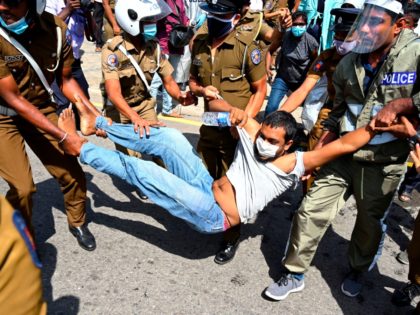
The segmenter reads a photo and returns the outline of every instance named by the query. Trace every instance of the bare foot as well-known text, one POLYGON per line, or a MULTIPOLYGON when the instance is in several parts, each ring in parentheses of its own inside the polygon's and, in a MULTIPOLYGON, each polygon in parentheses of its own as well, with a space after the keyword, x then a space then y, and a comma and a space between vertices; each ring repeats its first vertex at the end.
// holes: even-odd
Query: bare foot
POLYGON ((77 135, 77 132, 75 118, 74 113, 72 109, 72 105, 69 106, 69 107, 63 110, 60 114, 58 121, 58 127, 64 131, 71 135, 77 135))
POLYGON ((58 122, 58 127, 66 132, 66 134, 62 141, 61 140, 60 146, 66 154, 74 156, 79 156, 82 148, 83 144, 87 142, 87 140, 77 134, 75 119, 74 113, 71 106, 70 107, 62 111, 59 117, 58 122))
POLYGON ((90 135, 95 134, 96 130, 95 125, 96 117, 100 116, 100 114, 97 110, 90 109, 80 98, 78 94, 74 95, 76 101, 75 104, 80 116, 80 129, 83 135, 87 136, 90 135))

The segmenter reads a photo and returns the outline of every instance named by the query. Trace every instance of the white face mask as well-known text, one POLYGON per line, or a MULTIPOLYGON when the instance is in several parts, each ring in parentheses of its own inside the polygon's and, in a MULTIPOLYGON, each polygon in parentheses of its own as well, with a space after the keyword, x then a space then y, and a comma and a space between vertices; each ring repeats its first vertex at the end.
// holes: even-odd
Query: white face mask
POLYGON ((347 54, 353 50, 357 44, 357 42, 356 41, 352 41, 348 42, 344 41, 335 40, 334 39, 333 44, 336 48, 338 54, 342 55, 346 55, 347 54))
POLYGON ((269 143, 266 141, 260 136, 256 139, 256 146, 258 153, 260 157, 270 159, 275 158, 280 147, 269 143))

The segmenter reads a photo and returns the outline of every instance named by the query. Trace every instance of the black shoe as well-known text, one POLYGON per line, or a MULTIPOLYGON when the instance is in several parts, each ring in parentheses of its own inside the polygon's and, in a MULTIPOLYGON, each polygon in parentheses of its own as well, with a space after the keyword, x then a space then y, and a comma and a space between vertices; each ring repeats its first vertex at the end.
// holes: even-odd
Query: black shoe
POLYGON ((239 245, 239 240, 238 240, 234 242, 229 242, 225 243, 220 251, 215 255, 214 262, 218 264, 225 264, 231 261, 234 257, 237 249, 239 245))
POLYGON ((406 306, 411 304, 412 300, 417 298, 420 297, 420 285, 413 283, 410 282, 400 289, 395 290, 392 296, 392 303, 398 306, 406 306))
POLYGON ((139 198, 144 201, 147 200, 148 200, 148 198, 140 189, 136 189, 136 192, 139 198))
POLYGON ((76 238, 80 247, 88 251, 92 251, 96 248, 96 244, 95 239, 93 235, 89 230, 86 223, 83 226, 77 227, 69 226, 69 230, 76 238))

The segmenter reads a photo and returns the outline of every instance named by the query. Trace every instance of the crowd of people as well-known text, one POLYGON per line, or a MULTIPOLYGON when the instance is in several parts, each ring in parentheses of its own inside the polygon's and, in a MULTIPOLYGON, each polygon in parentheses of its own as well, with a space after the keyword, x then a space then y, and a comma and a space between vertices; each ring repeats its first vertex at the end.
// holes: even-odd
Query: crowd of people
MULTIPOLYGON (((223 233, 223 242, 214 259, 215 263, 224 264, 232 260, 239 244, 241 224, 250 222, 269 202, 303 181, 308 190, 294 216, 279 279, 264 290, 265 297, 278 301, 304 289, 305 276, 324 233, 351 195, 356 199, 357 216, 349 244, 349 270, 339 289, 348 297, 356 297, 362 291, 365 276, 375 265, 381 254, 389 209, 395 193, 403 203, 409 201, 414 187, 418 187, 420 168, 419 124, 420 98, 420 43, 419 32, 420 4, 414 1, 376 0, 312 1, 308 0, 284 1, 214 0, 201 2, 177 0, 5 0, 0 3, 0 175, 11 188, 0 201, 0 288, 0 308, 8 313, 46 313, 40 292, 40 262, 33 242, 32 202, 35 186, 25 144, 29 146, 60 185, 63 194, 69 229, 83 249, 91 251, 96 249, 96 240, 88 227, 86 215, 86 179, 78 161, 133 185, 142 200, 149 199, 201 233, 223 233), (196 149, 178 130, 161 127, 157 113, 177 119, 182 117, 179 107, 197 104, 199 97, 204 99, 204 112, 228 112, 228 127, 201 125, 196 149), (85 39, 94 42, 102 70, 103 111, 99 111, 89 100, 89 84, 83 74, 80 47, 85 39), (308 142, 306 151, 295 150, 299 126, 291 113, 303 104, 311 122, 310 127, 305 124, 308 142), (94 135, 110 139, 117 146, 115 151, 95 145, 82 136, 94 135), (403 180, 410 154, 412 166, 403 180), (151 161, 142 159, 143 154, 153 157, 151 161), (269 100, 262 113, 265 98, 269 100)), ((420 314, 420 278, 420 216, 417 216, 412 239, 407 251, 409 268, 408 283, 394 292, 392 302, 399 306, 413 304, 415 314, 420 314)))

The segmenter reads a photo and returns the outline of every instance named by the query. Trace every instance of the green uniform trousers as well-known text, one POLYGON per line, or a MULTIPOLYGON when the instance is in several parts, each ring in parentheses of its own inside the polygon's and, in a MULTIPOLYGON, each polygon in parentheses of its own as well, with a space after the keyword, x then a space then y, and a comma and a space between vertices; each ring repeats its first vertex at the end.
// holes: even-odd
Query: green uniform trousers
MULTIPOLYGON (((408 249, 409 267, 409 272, 408 279, 413 283, 420 285, 420 212, 416 218, 414 230, 411 242, 408 249)), ((420 315, 420 302, 419 302, 416 309, 420 315)))
MULTIPOLYGON (((20 210, 28 225, 31 226, 32 206, 32 195, 36 190, 33 180, 31 168, 25 148, 25 141, 41 161, 51 175, 57 180, 64 195, 64 200, 68 221, 71 226, 80 226, 85 223, 86 215, 85 209, 86 193, 86 181, 84 173, 79 164, 77 158, 65 154, 60 148, 56 139, 42 131, 36 128, 31 124, 19 116, 12 117, 0 115, 0 176, 9 184, 10 190, 7 192, 6 197, 13 207, 20 210)), ((40 109, 47 118, 55 124, 57 124, 58 118, 55 106, 50 106, 46 108, 40 109)))
POLYGON ((24 221, 18 211, 13 209, 4 197, 0 196, 0 301, 0 314, 29 315, 37 315, 46 314, 46 305, 43 301, 42 296, 41 267, 40 262, 33 245, 33 241, 28 230, 22 222, 24 221))
POLYGON ((322 237, 339 210, 343 207, 347 199, 353 194, 357 205, 357 216, 350 242, 348 255, 351 267, 357 270, 364 271, 371 269, 379 256, 386 226, 384 222, 388 208, 401 177, 405 171, 405 164, 393 164, 385 165, 354 161, 351 154, 340 158, 322 167, 312 186, 294 217, 285 257, 283 261, 284 266, 291 272, 302 273, 306 272, 311 262, 322 237))

